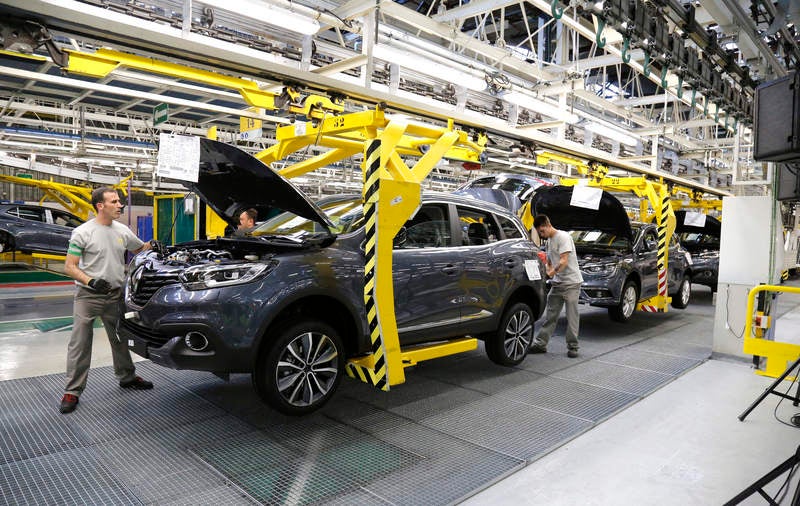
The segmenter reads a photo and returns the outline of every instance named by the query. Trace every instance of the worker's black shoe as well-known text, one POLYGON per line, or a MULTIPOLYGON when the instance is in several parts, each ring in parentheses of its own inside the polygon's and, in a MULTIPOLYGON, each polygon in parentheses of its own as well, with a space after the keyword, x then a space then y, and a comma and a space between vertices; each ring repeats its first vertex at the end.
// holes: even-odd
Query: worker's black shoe
POLYGON ((574 349, 569 349, 567 353, 567 356, 570 358, 577 358, 579 354, 578 355, 578 350, 574 349))
POLYGON ((79 400, 77 396, 70 394, 64 394, 61 401, 60 408, 60 412, 63 414, 69 413, 75 410, 79 400))
POLYGON ((153 388, 153 383, 145 380, 140 377, 136 376, 135 378, 129 381, 119 383, 120 387, 124 388, 128 388, 138 390, 147 390, 153 388))
POLYGON ((542 354, 547 353, 547 352, 546 348, 544 348, 536 346, 531 346, 528 351, 531 354, 542 354))

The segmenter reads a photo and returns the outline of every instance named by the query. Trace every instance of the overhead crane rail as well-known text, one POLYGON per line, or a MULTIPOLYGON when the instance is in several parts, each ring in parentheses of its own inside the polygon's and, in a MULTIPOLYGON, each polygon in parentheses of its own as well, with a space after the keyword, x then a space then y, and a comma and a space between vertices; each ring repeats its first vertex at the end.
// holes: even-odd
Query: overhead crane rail
MULTIPOLYGON (((156 72, 183 79, 227 78, 228 82, 202 81, 212 85, 238 90, 247 104, 267 110, 282 110, 319 120, 329 115, 343 112, 343 90, 357 101, 375 103, 375 98, 345 84, 340 87, 331 84, 331 80, 316 74, 307 81, 295 73, 283 73, 278 69, 270 68, 271 75, 282 76, 292 81, 279 93, 261 90, 255 81, 203 71, 196 68, 174 64, 157 65, 146 69, 146 62, 158 64, 158 60, 103 49, 89 55, 97 55, 97 60, 93 61, 89 57, 82 70, 96 76, 106 75, 120 64, 150 72, 156 72), (324 89, 329 96, 318 94, 303 96, 299 90, 299 81, 311 89, 324 89)), ((43 44, 50 50, 53 61, 68 72, 76 71, 79 63, 74 63, 76 70, 70 70, 70 59, 83 60, 82 51, 62 50, 53 44, 46 27, 40 25, 29 34, 28 44, 16 44, 9 38, 0 42, 0 47, 17 56, 41 58, 30 53, 43 44)), ((537 144, 570 157, 584 157, 583 152, 541 139, 536 139, 537 144)), ((434 114, 430 111, 413 109, 403 102, 395 103, 388 97, 384 98, 392 109, 409 110, 421 115, 439 119, 449 115, 443 111, 434 114)), ((635 172, 650 174, 648 170, 622 162, 618 165, 611 159, 602 158, 604 164, 635 172)), ((81 25, 85 33, 91 33, 95 39, 119 42, 119 39, 89 27, 81 25)), ((251 111, 242 111, 241 116, 265 119, 275 122, 286 122, 285 118, 267 117, 260 113, 251 111)), ((56 17, 48 20, 69 33, 76 28, 68 19, 61 20, 56 17)), ((17 27, 29 21, 7 17, 0 21, 2 27, 17 27)), ((488 125, 475 123, 470 119, 456 115, 461 123, 471 125, 475 128, 486 129, 488 125)), ((240 73, 244 64, 226 65, 222 62, 218 68, 240 73)), ((703 185, 703 190, 710 194, 721 195, 728 193, 703 185)), ((260 76, 265 72, 254 64, 248 71, 260 76)), ((692 185, 691 182, 676 179, 676 183, 692 185)), ((657 174, 668 180, 673 180, 669 174, 657 174)), ((503 135, 515 135, 503 130, 503 135)))

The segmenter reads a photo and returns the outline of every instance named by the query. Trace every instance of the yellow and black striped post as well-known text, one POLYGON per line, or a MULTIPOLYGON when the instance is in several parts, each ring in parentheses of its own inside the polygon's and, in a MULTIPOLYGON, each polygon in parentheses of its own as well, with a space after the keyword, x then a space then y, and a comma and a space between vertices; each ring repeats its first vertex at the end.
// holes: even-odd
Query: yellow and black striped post
POLYGON ((365 243, 364 300, 371 342, 371 358, 372 368, 349 362, 346 366, 346 371, 349 376, 360 380, 383 390, 389 390, 389 384, 387 379, 386 352, 381 331, 380 318, 376 301, 376 268, 378 236, 378 201, 380 185, 380 148, 381 144, 380 140, 376 139, 367 144, 364 195, 365 243))
MULTIPOLYGON (((668 295, 668 273, 667 275, 669 238, 668 233, 668 217, 670 209, 670 202, 669 193, 662 192, 661 208, 658 218, 658 260, 657 264, 658 274, 658 294, 666 298, 668 295)), ((661 310, 666 311, 666 303, 661 310)))

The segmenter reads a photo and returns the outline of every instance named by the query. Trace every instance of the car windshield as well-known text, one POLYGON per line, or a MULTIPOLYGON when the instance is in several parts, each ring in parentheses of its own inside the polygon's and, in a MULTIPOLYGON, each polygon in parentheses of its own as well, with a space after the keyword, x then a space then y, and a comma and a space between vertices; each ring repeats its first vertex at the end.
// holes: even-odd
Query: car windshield
MULTIPOLYGON (((326 232, 326 228, 316 222, 289 212, 283 212, 262 223, 253 230, 252 236, 288 236, 300 238, 306 235, 326 232)), ((362 216, 361 200, 357 198, 331 200, 319 203, 319 207, 328 217, 334 225, 332 232, 336 234, 345 234, 361 226, 362 216)))
POLYGON ((568 232, 572 237, 577 250, 585 250, 589 249, 596 250, 627 250, 631 248, 629 238, 621 237, 611 232, 606 232, 598 230, 581 230, 579 231, 570 231, 568 232))
POLYGON ((485 188, 508 191, 515 193, 520 193, 526 190, 531 186, 529 183, 519 179, 511 178, 507 178, 503 179, 499 178, 486 178, 475 180, 472 184, 468 185, 472 188, 485 188))

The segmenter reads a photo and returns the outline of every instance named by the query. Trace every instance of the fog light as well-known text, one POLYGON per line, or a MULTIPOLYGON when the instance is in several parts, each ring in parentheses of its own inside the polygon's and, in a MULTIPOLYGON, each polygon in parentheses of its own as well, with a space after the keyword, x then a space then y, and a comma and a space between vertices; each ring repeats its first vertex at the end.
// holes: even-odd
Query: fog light
POLYGON ((184 341, 188 348, 194 351, 203 351, 208 347, 209 343, 207 338, 200 332, 193 331, 186 334, 184 341))

